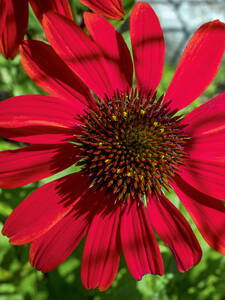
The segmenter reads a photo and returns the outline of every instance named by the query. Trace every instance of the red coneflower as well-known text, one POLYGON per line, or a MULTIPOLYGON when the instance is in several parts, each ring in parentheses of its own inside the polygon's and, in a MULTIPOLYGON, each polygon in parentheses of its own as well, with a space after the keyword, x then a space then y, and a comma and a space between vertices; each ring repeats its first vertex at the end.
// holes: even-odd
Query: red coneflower
POLYGON ((13 59, 19 51, 19 44, 23 41, 26 31, 28 23, 28 2, 30 2, 34 12, 41 23, 43 13, 45 13, 48 11, 53 11, 72 19, 72 15, 68 1, 60 0, 21 0, 0 0, 0 50, 3 56, 7 58, 13 59))
POLYGON ((179 269, 182 273, 199 262, 202 254, 200 246, 189 224, 179 211, 164 195, 164 191, 173 188, 191 215, 199 230, 210 246, 221 253, 225 254, 225 207, 220 200, 224 200, 224 134, 225 92, 183 117, 177 113, 200 95, 212 81, 218 70, 225 48, 225 25, 219 21, 209 22, 200 27, 188 43, 165 97, 155 94, 162 75, 165 49, 163 35, 157 16, 148 4, 139 2, 133 8, 130 27, 137 87, 137 91, 132 89, 133 67, 129 51, 121 35, 103 17, 87 12, 84 17, 86 26, 92 39, 70 20, 50 12, 44 17, 43 24, 47 38, 53 47, 38 41, 25 41, 21 50, 22 63, 29 76, 41 87, 53 96, 32 95, 18 96, 0 103, 0 136, 31 144, 19 150, 3 151, 0 156, 0 186, 4 188, 14 188, 49 176, 75 163, 81 166, 80 172, 71 174, 46 184, 34 192, 15 209, 6 222, 2 233, 9 237, 11 243, 17 245, 30 243, 30 263, 43 272, 51 271, 67 258, 87 233, 81 268, 81 277, 85 288, 108 289, 115 277, 118 270, 121 248, 131 275, 138 280, 146 273, 163 274, 163 263, 153 228, 174 254, 179 269), (95 101, 90 90, 98 97, 95 101))

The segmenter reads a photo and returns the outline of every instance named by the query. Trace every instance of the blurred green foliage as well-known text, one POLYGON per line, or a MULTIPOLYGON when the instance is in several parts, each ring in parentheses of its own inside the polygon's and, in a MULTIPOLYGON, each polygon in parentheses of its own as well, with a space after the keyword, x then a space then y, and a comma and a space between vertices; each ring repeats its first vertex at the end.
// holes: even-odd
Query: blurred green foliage
MULTIPOLYGON (((137 282, 132 278, 128 271, 123 257, 121 257, 120 267, 116 279, 110 288, 104 294, 97 291, 87 291, 83 288, 80 277, 80 268, 84 243, 83 241, 70 257, 60 266, 55 270, 45 275, 32 268, 28 261, 29 245, 17 247, 10 245, 7 238, 0 234, 0 300, 41 300, 84 299, 103 300, 124 299, 135 300, 139 299, 146 300, 190 300, 220 300, 225 299, 225 257, 209 248, 198 232, 189 216, 174 194, 170 194, 170 199, 182 212, 190 223, 200 242, 203 249, 203 258, 198 266, 183 274, 178 272, 174 258, 168 248, 159 240, 160 248, 163 256, 165 268, 165 275, 161 277, 152 275, 145 275, 141 281, 137 282)), ((18 55, 14 61, 8 61, 0 57, 0 99, 23 94, 45 93, 28 78, 20 64, 20 59, 18 55)), ((24 187, 10 190, 0 190, 0 230, 7 217, 18 204, 28 195, 39 186, 55 178, 55 177, 31 184, 24 187)), ((225 86, 224 76, 225 68, 223 64, 215 80, 200 99, 198 99, 183 112, 186 113, 224 90, 225 86)), ((31 13, 28 35, 35 39, 45 40, 40 24, 31 13)), ((174 66, 166 64, 163 78, 159 88, 160 92, 165 92, 175 70, 174 66)), ((82 23, 81 14, 85 7, 77 1, 71 0, 74 16, 77 22, 82 23)), ((0 150, 15 149, 23 145, 3 140, 0 140, 0 150)), ((129 34, 126 23, 120 28, 129 47, 130 43, 129 34)), ((127 13, 131 10, 134 0, 125 0, 124 5, 127 13)), ((118 27, 120 22, 113 22, 114 26, 118 27)), ((71 172, 71 168, 65 172, 71 172)))

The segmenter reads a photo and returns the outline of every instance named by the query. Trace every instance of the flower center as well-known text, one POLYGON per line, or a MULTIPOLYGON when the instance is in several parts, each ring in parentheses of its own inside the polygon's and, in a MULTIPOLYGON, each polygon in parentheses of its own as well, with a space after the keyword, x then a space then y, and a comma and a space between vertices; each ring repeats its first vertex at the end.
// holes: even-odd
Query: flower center
POLYGON ((184 126, 180 124, 181 116, 175 116, 176 111, 172 111, 168 108, 169 104, 162 104, 163 96, 157 98, 156 94, 152 97, 148 97, 144 98, 138 95, 136 91, 132 90, 130 94, 115 94, 112 99, 100 100, 96 101, 96 107, 95 111, 90 111, 81 117, 82 124, 81 127, 81 134, 78 138, 78 143, 83 154, 83 158, 80 162, 84 171, 90 178, 91 185, 115 194, 118 201, 124 202, 131 198, 138 200, 142 200, 149 194, 160 194, 163 188, 168 190, 169 186, 169 181, 172 181, 184 157, 184 148, 187 138, 183 133, 182 129, 184 126))

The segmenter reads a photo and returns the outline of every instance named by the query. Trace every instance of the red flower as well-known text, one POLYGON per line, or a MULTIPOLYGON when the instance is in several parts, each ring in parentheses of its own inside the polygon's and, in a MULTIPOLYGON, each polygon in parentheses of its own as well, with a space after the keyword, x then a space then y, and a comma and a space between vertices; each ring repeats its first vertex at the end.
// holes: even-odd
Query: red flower
POLYGON ((183 117, 175 113, 189 104, 203 92, 216 75, 225 49, 225 25, 219 21, 209 22, 200 27, 188 43, 165 97, 155 94, 163 72, 164 48, 163 34, 157 17, 149 4, 138 2, 132 11, 130 29, 138 93, 132 89, 133 69, 130 53, 122 37, 103 17, 89 13, 85 13, 85 23, 92 40, 73 22, 61 16, 51 13, 47 14, 43 22, 46 35, 54 50, 49 45, 36 41, 25 41, 21 49, 22 63, 29 76, 41 87, 54 96, 24 95, 3 101, 0 105, 0 133, 3 137, 32 144, 18 150, 3 151, 0 156, 0 186, 4 188, 15 188, 51 175, 77 162, 82 170, 48 183, 34 192, 15 209, 6 222, 3 231, 14 245, 31 243, 30 254, 31 265, 44 272, 51 271, 66 259, 87 233, 81 269, 82 282, 86 288, 107 289, 115 278, 122 248, 130 273, 138 281, 146 273, 163 274, 162 259, 152 227, 171 249, 177 262, 178 269, 182 272, 197 264, 201 258, 201 249, 188 222, 171 202, 165 197, 164 192, 172 187, 192 217, 202 235, 211 247, 225 254, 225 208, 221 200, 225 200, 224 175, 224 134, 225 92, 183 117), (98 96, 98 101, 93 100, 90 90, 98 96), (147 211, 144 205, 147 201, 147 211))
MULTIPOLYGON (((5 58, 13 59, 17 54, 19 50, 19 45, 22 41, 26 32, 28 21, 28 0, 0 0, 0 50, 2 54, 5 58)), ((42 18, 43 13, 51 10, 61 14, 72 19, 72 15, 68 1, 60 0, 29 0, 30 3, 34 11, 40 22, 42 18)))
POLYGON ((124 12, 122 0, 106 0, 102 1, 96 0, 80 0, 80 2, 81 2, 87 6, 92 10, 97 13, 103 16, 113 19, 118 20, 122 19, 124 12))

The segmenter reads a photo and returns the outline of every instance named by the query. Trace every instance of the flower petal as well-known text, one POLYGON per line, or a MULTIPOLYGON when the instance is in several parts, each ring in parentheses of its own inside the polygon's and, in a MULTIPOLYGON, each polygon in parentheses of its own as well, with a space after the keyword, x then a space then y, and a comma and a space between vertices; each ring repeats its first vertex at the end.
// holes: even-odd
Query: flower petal
POLYGON ((81 212, 77 209, 75 204, 75 207, 54 226, 48 231, 39 238, 35 240, 31 243, 30 252, 30 259, 31 265, 36 267, 37 270, 40 270, 45 273, 53 270, 65 260, 74 250, 78 245, 87 232, 89 226, 90 220, 88 219, 87 212, 81 212))
POLYGON ((60 146, 33 145, 24 147, 20 149, 14 150, 8 150, 0 152, 0 163, 1 167, 0 172, 0 188, 14 188, 19 187, 39 180, 48 177, 65 169, 76 162, 80 157, 76 155, 79 153, 73 144, 64 144, 60 146))
POLYGON ((2 33, 5 25, 5 22, 7 14, 7 5, 8 1, 6 0, 1 0, 0 3, 0 37, 2 33))
POLYGON ((56 52, 62 59, 84 82, 89 88, 101 98, 104 98, 106 93, 108 96, 112 96, 113 90, 111 86, 109 77, 105 69, 104 63, 104 58, 100 50, 97 46, 84 32, 79 26, 70 20, 59 15, 48 13, 43 17, 43 26, 47 38, 56 52))
POLYGON ((222 202, 214 198, 210 197, 203 193, 197 190, 190 185, 185 182, 181 177, 176 177, 175 184, 172 184, 173 188, 183 204, 186 208, 206 242, 214 249, 220 253, 225 254, 225 230, 224 232, 225 224, 225 207, 222 202))
POLYGON ((75 118, 82 113, 85 107, 82 103, 64 99, 40 95, 25 95, 15 97, 5 100, 0 103, 0 136, 23 142, 41 144, 55 144, 70 140, 74 132, 76 123, 78 123, 75 118))
POLYGON ((184 163, 184 165, 180 169, 182 178, 191 185, 202 192, 211 196, 222 200, 225 199, 225 186, 224 182, 225 174, 225 160, 224 156, 225 150, 225 145, 224 141, 225 137, 225 122, 224 118, 225 112, 225 105, 224 101, 225 93, 223 93, 189 113, 183 120, 183 123, 187 125, 184 129, 184 132, 192 139, 187 143, 185 151, 187 154, 187 158, 184 163))
POLYGON ((119 20, 123 18, 124 12, 123 7, 122 0, 106 0, 102 1, 96 0, 80 0, 80 2, 81 2, 90 8, 90 9, 99 14, 112 19, 119 20))
POLYGON ((92 102, 92 97, 88 88, 80 79, 76 74, 71 71, 55 52, 52 47, 40 41, 31 40, 27 40, 22 43, 21 49, 21 62, 26 72, 35 83, 53 96, 60 97, 67 99, 70 98, 75 102, 80 101, 87 104, 92 102))
POLYGON ((225 186, 224 182, 225 174, 225 165, 224 160, 221 164, 219 161, 215 162, 211 161, 206 161, 199 159, 194 160, 185 160, 185 165, 181 167, 179 173, 185 181, 200 191, 212 197, 225 201, 225 186))
POLYGON ((44 185, 35 191, 22 202, 12 213, 8 218, 3 228, 3 234, 10 238, 10 243, 17 245, 28 243, 38 238, 52 228, 57 223, 71 210, 75 203, 85 192, 89 186, 87 178, 86 178, 79 173, 74 173, 44 185))
POLYGON ((225 50, 225 24, 217 20, 215 21, 209 22, 203 25, 198 29, 190 40, 186 47, 179 63, 176 71, 165 96, 165 101, 172 101, 171 106, 172 109, 181 109, 185 107, 201 95, 204 90, 210 85, 217 73, 225 50))
MULTIPOLYGON (((119 232, 118 230, 120 214, 120 207, 115 206, 111 206, 109 210, 103 209, 99 210, 99 206, 91 225, 87 237, 84 249, 81 270, 81 277, 83 284, 86 289, 94 288, 98 287, 100 291, 106 290, 112 283, 118 271, 120 257, 121 247, 119 239, 119 232)), ((106 202, 103 195, 96 194, 95 197, 98 197, 100 201, 106 202)), ((113 201, 109 196, 108 199, 109 203, 113 201)))
POLYGON ((133 73, 133 65, 129 50, 121 34, 115 30, 115 29, 107 20, 100 16, 92 13, 84 13, 84 19, 86 27, 89 33, 101 50, 106 61, 106 68, 109 75, 110 73, 110 78, 113 91, 119 90, 120 91, 126 91, 132 87, 133 73))
POLYGON ((225 132, 225 123, 224 119, 225 109, 225 91, 214 98, 202 105, 198 107, 185 116, 181 123, 188 125, 184 129, 187 134, 192 138, 201 137, 206 137, 218 134, 225 132))
POLYGON ((68 0, 44 0, 46 1, 40 0, 29 0, 31 6, 37 18, 38 18, 41 24, 42 20, 43 14, 49 11, 52 11, 59 14, 64 16, 72 20, 73 20, 72 14, 68 0))
POLYGON ((143 204, 138 205, 137 201, 133 201, 131 204, 127 205, 122 216, 121 221, 121 239, 122 247, 127 265, 132 276, 137 280, 141 280, 143 275, 149 273, 163 275, 163 264, 162 259, 156 239, 151 225, 147 213, 143 204))
POLYGON ((149 93, 153 94, 159 83, 161 79, 163 71, 164 60, 165 52, 165 47, 163 33, 158 19, 154 11, 149 4, 140 2, 138 2, 134 7, 131 14, 130 23, 130 29, 131 39, 134 61, 135 70, 137 86, 139 91, 143 92, 146 97, 149 93))
POLYGON ((184 217, 174 205, 162 194, 159 199, 153 197, 149 200, 148 205, 148 210, 151 222, 153 226, 157 233, 164 242, 171 250, 176 260, 178 267, 179 271, 183 272, 189 269, 195 265, 199 263, 202 255, 202 251, 200 246, 190 226, 184 217))
POLYGON ((28 22, 28 1, 26 0, 17 1, 11 0, 7 0, 5 6, 5 12, 3 15, 5 24, 2 29, 2 33, 0 37, 0 48, 2 55, 6 58, 14 59, 19 50, 18 48, 24 37, 26 30, 28 22))

